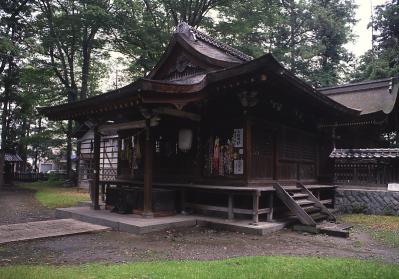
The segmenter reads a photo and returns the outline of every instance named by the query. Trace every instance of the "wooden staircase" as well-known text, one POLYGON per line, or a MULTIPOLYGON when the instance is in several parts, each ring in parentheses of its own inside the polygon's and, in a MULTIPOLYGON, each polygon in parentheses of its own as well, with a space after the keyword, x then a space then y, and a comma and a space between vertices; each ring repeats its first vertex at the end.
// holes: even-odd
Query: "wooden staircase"
POLYGON ((296 215, 300 222, 304 225, 315 227, 317 226, 318 222, 325 220, 332 221, 336 220, 335 216, 329 211, 327 207, 322 204, 320 200, 315 197, 304 185, 298 182, 295 186, 283 186, 277 183, 274 186, 277 195, 290 210, 294 214, 296 215))

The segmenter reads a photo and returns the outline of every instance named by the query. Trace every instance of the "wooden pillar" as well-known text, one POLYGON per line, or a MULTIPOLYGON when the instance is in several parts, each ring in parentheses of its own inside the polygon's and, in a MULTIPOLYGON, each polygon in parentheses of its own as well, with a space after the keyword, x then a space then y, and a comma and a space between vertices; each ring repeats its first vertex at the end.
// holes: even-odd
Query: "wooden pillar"
POLYGON ((93 209, 98 210, 100 209, 99 202, 99 195, 100 181, 99 177, 100 173, 100 143, 101 137, 98 128, 98 126, 94 126, 94 136, 93 159, 94 163, 93 170, 94 175, 93 180, 93 185, 92 189, 93 193, 92 198, 93 196, 92 205, 93 209))
POLYGON ((274 193, 272 192, 270 192, 269 197, 269 208, 270 210, 268 214, 267 215, 267 221, 269 221, 269 222, 273 220, 274 206, 274 193))
POLYGON ((244 129, 243 134, 244 132, 244 139, 243 137, 244 143, 244 174, 246 182, 247 182, 247 184, 251 177, 251 172, 252 164, 251 166, 252 160, 252 122, 249 120, 247 115, 245 115, 244 120, 244 129))
POLYGON ((185 210, 186 208, 186 191, 185 189, 181 189, 180 194, 180 198, 181 210, 181 214, 185 215, 186 214, 187 214, 185 210))
POLYGON ((80 172, 81 162, 81 155, 80 157, 81 151, 81 143, 78 139, 77 143, 77 147, 76 154, 77 158, 76 165, 76 177, 75 186, 79 187, 80 182, 81 170, 80 172))
POLYGON ((279 129, 274 132, 273 139, 273 178, 275 181, 279 180, 279 174, 280 170, 279 161, 279 140, 280 138, 278 134, 279 133, 279 129))
POLYGON ((152 183, 153 169, 152 171, 153 165, 153 148, 151 136, 150 131, 150 123, 151 119, 147 117, 146 122, 145 144, 144 163, 144 202, 143 217, 153 217, 152 206, 152 183))
POLYGON ((258 225, 259 221, 259 204, 260 190, 259 192, 258 190, 253 192, 253 220, 252 225, 258 225))
POLYGON ((232 193, 229 193, 228 196, 228 218, 229 220, 233 220, 234 218, 234 210, 233 212, 234 204, 234 197, 232 193))

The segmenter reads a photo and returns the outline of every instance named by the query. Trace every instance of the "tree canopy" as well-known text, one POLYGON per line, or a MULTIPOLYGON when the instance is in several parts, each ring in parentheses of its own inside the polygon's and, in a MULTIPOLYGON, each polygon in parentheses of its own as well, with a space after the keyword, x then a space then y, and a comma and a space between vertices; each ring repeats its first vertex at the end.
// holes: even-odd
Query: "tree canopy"
POLYGON ((374 47, 362 56, 357 70, 354 75, 355 80, 376 79, 385 78, 399 75, 399 0, 391 0, 384 5, 376 6, 374 21, 370 23, 369 27, 374 29, 375 34, 373 38, 374 43, 374 47))

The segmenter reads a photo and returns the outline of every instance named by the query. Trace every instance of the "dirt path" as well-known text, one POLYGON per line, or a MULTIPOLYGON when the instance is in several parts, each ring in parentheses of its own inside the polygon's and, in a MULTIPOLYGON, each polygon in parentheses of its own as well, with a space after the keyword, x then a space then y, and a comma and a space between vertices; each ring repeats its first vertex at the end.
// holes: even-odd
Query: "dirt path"
POLYGON ((54 210, 49 209, 45 207, 38 203, 34 196, 34 192, 29 190, 15 187, 9 187, 11 188, 1 189, 0 192, 0 225, 20 223, 27 222, 47 220, 50 219, 54 219, 54 210))
POLYGON ((379 260, 386 262, 399 263, 399 249, 390 248, 377 243, 364 233, 355 232, 349 239, 336 238, 320 235, 315 236, 300 234, 287 229, 268 236, 257 236, 227 232, 221 232, 203 228, 191 228, 193 229, 178 230, 142 235, 134 235, 126 233, 111 232, 46 239, 19 243, 0 246, 0 265, 18 263, 32 263, 73 264, 96 261, 107 262, 124 262, 163 259, 219 259, 229 257, 263 255, 291 255, 345 257, 379 260))
MULTIPOLYGON (((100 262, 124 262, 163 259, 217 259, 229 257, 264 255, 292 255, 345 257, 380 260, 387 262, 399 263, 399 249, 388 247, 377 242, 364 232, 354 231, 349 239, 336 238, 320 235, 299 234, 290 230, 284 230, 268 236, 258 236, 213 230, 196 227, 194 228, 167 231, 143 235, 135 235, 117 232, 106 232, 91 234, 68 236, 0 245, 0 265, 23 263, 75 264, 95 261, 100 262)), ((35 201, 32 193, 27 191, 1 192, 0 203, 0 217, 1 223, 14 223, 47 219, 52 218, 54 212, 41 206, 35 201)))

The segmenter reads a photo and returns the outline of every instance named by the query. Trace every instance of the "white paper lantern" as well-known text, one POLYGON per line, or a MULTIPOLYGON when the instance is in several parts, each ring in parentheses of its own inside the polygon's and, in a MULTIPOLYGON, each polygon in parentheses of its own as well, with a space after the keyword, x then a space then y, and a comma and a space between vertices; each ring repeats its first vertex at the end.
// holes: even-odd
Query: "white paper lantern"
POLYGON ((193 134, 192 130, 188 129, 181 129, 180 131, 179 129, 178 140, 178 146, 181 151, 185 152, 191 149, 192 145, 193 138, 193 134))

